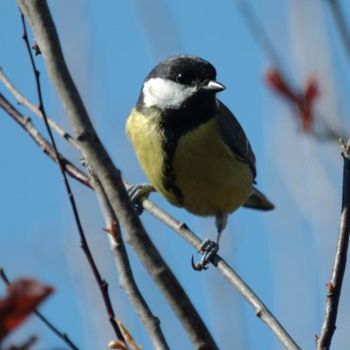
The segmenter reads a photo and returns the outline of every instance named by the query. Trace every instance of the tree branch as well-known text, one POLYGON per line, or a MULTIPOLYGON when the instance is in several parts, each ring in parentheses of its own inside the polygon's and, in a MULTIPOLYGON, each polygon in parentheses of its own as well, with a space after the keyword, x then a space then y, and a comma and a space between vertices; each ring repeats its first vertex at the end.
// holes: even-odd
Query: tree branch
POLYGON ((320 336, 317 341, 317 350, 329 350, 336 327, 336 322, 343 280, 346 267, 348 249, 349 245, 350 225, 350 142, 350 137, 348 143, 343 145, 343 151, 342 153, 344 162, 343 171, 343 185, 342 208, 340 220, 340 224, 339 235, 331 280, 327 285, 328 293, 325 308, 324 322, 323 323, 320 336))
MULTIPOLYGON (((0 92, 0 107, 20 125, 29 135, 38 146, 56 163, 56 157, 53 146, 42 136, 32 123, 30 118, 22 115, 0 92)), ((65 171, 72 177, 82 184, 92 188, 92 185, 89 178, 84 174, 74 165, 68 160, 61 155, 60 156, 61 160, 63 163, 65 171)))
MULTIPOLYGON (((73 342, 66 333, 62 332, 51 322, 41 313, 37 310, 34 310, 34 314, 55 334, 71 349, 74 350, 79 350, 79 349, 73 342)), ((11 283, 6 274, 4 269, 0 267, 0 279, 4 282, 6 286, 9 286, 11 283)))
MULTIPOLYGON (((6 75, 0 66, 0 80, 8 90, 16 99, 17 103, 25 107, 35 115, 39 117, 39 118, 43 120, 43 116, 41 110, 27 99, 24 95, 20 93, 6 75)), ((79 145, 77 141, 68 133, 54 121, 48 117, 47 118, 49 125, 56 133, 62 137, 72 145, 75 149, 79 150, 79 145)))
POLYGON ((67 68, 59 42, 58 36, 45 0, 17 0, 21 10, 29 20, 37 42, 45 61, 49 75, 57 90, 70 121, 84 157, 95 172, 107 195, 114 212, 118 218, 129 242, 136 252, 144 265, 159 286, 189 335, 196 348, 201 349, 218 349, 207 328, 180 284, 163 259, 148 236, 138 217, 135 213, 121 179, 120 171, 116 169, 95 132, 87 112, 76 87, 67 68))

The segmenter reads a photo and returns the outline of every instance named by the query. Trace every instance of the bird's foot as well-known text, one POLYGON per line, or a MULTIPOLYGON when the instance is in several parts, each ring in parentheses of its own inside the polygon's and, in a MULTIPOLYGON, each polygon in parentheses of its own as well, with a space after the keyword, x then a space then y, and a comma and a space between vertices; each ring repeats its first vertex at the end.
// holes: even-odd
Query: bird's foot
POLYGON ((210 263, 213 256, 216 255, 219 249, 219 245, 215 242, 208 239, 207 239, 202 242, 202 243, 198 252, 199 253, 200 251, 203 255, 200 261, 196 263, 195 264, 194 259, 193 255, 191 261, 193 270, 199 271, 208 269, 208 264, 210 263))
POLYGON ((128 189, 128 193, 131 201, 134 206, 135 210, 138 215, 141 215, 143 211, 142 202, 142 200, 149 197, 150 193, 155 191, 154 187, 152 185, 145 183, 141 184, 139 184, 131 185, 128 189))

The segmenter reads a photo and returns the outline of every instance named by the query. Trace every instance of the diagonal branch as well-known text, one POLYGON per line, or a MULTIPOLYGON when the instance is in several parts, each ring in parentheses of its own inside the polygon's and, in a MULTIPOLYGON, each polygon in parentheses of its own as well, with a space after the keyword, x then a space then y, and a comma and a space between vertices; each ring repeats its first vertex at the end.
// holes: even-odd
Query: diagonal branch
MULTIPOLYGON (((35 310, 34 313, 50 330, 60 338, 61 338, 66 345, 72 350, 79 350, 79 349, 73 342, 66 333, 62 332, 50 321, 40 312, 37 310, 35 310)), ((11 283, 6 274, 4 269, 0 267, 0 277, 6 285, 8 287, 11 283)))
MULTIPOLYGON (((215 263, 218 270, 239 293, 248 301, 255 311, 258 317, 260 317, 275 334, 278 339, 284 344, 287 349, 299 349, 298 346, 260 299, 254 293, 250 288, 232 268, 219 256, 216 257, 215 263)), ((165 224, 177 233, 198 251, 202 243, 198 236, 193 233, 184 223, 179 222, 149 200, 145 198, 142 203, 144 209, 146 210, 156 218, 165 224)), ((78 169, 75 169, 79 176, 79 178, 85 178, 85 181, 80 182, 90 187, 88 181, 88 176, 83 173, 78 169)), ((108 227, 115 222, 111 213, 105 213, 108 227)), ((119 244, 116 240, 113 244, 117 247, 119 244)), ((0 107, 4 106, 0 97, 0 107)), ((46 149, 52 146, 47 142, 46 149)), ((123 275, 121 275, 119 279, 123 279, 123 275)), ((126 291, 127 295, 129 295, 128 289, 126 291)), ((114 250, 116 254, 119 250, 114 250)), ((120 284, 124 286, 124 282, 120 284)), ((74 173, 70 176, 75 176, 74 173)))
POLYGON ((44 106, 41 86, 40 81, 40 73, 37 69, 31 49, 28 37, 25 20, 23 13, 21 11, 21 18, 23 30, 22 37, 25 43, 27 49, 35 79, 37 94, 39 102, 38 108, 40 111, 53 148, 54 153, 64 184, 71 207, 78 231, 80 239, 81 247, 88 261, 90 267, 100 290, 110 323, 118 339, 128 348, 127 344, 117 322, 108 290, 108 283, 102 278, 88 244, 80 218, 74 195, 73 194, 65 170, 64 165, 61 161, 51 129, 48 120, 44 106))
POLYGON ((339 235, 331 280, 327 285, 328 291, 325 309, 324 321, 322 327, 321 334, 317 341, 317 350, 329 350, 336 327, 336 323, 339 303, 340 299, 343 280, 346 267, 347 257, 349 244, 350 226, 350 137, 348 143, 343 145, 343 151, 342 153, 344 161, 343 174, 343 186, 342 209, 341 213, 339 235))
MULTIPOLYGON (((0 107, 20 125, 29 135, 33 140, 52 160, 56 162, 56 155, 53 147, 40 133, 33 125, 30 118, 24 116, 3 96, 0 92, 0 107)), ((89 178, 84 174, 74 165, 68 160, 61 155, 59 155, 60 158, 65 170, 68 174, 79 182, 91 188, 93 188, 89 178)))
MULTIPOLYGON (((20 92, 16 88, 6 75, 0 66, 0 80, 11 94, 14 96, 18 104, 22 105, 25 107, 35 115, 39 117, 39 118, 43 120, 43 115, 40 109, 32 103, 20 92)), ((79 146, 77 141, 68 133, 54 121, 50 118, 47 117, 48 122, 50 127, 59 135, 71 144, 75 148, 79 151, 79 146)))

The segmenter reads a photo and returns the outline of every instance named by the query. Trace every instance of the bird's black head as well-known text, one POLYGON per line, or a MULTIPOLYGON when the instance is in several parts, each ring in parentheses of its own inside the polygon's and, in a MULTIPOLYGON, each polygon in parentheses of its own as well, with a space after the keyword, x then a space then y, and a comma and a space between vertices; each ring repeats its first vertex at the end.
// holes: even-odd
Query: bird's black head
POLYGON ((167 59, 158 64, 150 73, 147 77, 146 80, 153 78, 159 78, 168 79, 179 84, 191 86, 199 85, 203 85, 208 81, 216 79, 216 70, 209 62, 199 57, 186 55, 179 55, 167 59))
POLYGON ((148 75, 145 79, 138 104, 144 107, 155 107, 164 110, 181 108, 192 100, 196 100, 199 96, 204 99, 210 95, 215 101, 215 93, 224 90, 224 86, 216 81, 216 70, 209 62, 199 57, 187 55, 179 55, 167 59, 159 63, 148 75))

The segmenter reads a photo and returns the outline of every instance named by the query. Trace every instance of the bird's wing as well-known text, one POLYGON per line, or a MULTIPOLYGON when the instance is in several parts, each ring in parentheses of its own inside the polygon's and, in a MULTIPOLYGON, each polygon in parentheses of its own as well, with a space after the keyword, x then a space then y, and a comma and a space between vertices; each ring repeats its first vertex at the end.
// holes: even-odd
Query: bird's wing
POLYGON ((218 110, 217 121, 219 130, 224 142, 230 149, 236 158, 243 162, 247 163, 252 172, 254 179, 256 176, 255 157, 248 139, 245 134, 241 126, 232 113, 222 102, 218 100, 218 110))

